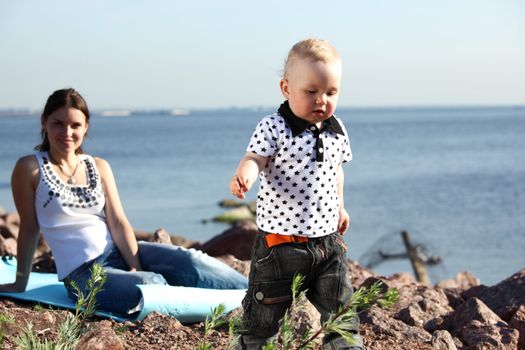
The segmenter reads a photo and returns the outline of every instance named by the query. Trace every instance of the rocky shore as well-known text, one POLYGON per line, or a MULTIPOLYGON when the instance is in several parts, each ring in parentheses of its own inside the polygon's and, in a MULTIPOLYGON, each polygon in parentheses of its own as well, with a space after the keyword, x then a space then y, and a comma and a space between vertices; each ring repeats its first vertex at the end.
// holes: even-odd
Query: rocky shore
MULTIPOLYGON (((467 272, 460 273, 453 279, 442 281, 432 286, 420 284, 408 273, 401 273, 390 276, 380 276, 352 261, 348 261, 352 284, 355 289, 381 279, 389 288, 396 288, 399 293, 399 300, 391 309, 385 310, 375 306, 368 311, 360 311, 361 329, 368 350, 408 350, 417 349, 450 350, 483 350, 496 349, 525 350, 525 268, 493 286, 482 286, 476 277, 467 272)), ((89 321, 92 329, 81 338, 78 349, 195 349, 204 337, 204 323, 183 325, 176 319, 152 312, 144 321, 119 323, 111 320, 95 319, 89 321)), ((238 223, 207 242, 194 242, 178 236, 173 236, 161 228, 153 233, 135 231, 138 239, 195 248, 217 257, 247 276, 249 269, 249 252, 257 230, 252 221, 238 223)), ((53 339, 57 336, 58 326, 69 311, 61 310, 51 310, 41 306, 2 298, 0 302, 0 347, 4 349, 15 349, 13 340, 20 331, 20 327, 31 322, 35 333, 42 338, 53 339)), ((0 210, 0 255, 16 255, 16 244, 18 236, 19 219, 17 213, 6 213, 0 210)), ((53 259, 44 240, 40 240, 34 262, 33 271, 54 271, 53 259)), ((230 341, 227 328, 219 328, 207 336, 205 340, 213 344, 212 349, 225 349, 230 341)), ((317 312, 311 305, 307 305, 302 322, 316 329, 319 323, 317 312)))

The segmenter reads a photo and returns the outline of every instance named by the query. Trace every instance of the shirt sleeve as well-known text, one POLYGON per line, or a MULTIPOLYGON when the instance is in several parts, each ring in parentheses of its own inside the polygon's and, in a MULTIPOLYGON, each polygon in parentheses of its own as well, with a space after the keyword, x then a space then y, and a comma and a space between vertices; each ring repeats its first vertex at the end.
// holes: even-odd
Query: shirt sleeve
POLYGON ((258 124, 253 133, 246 151, 251 152, 258 155, 266 157, 271 156, 277 151, 277 130, 276 126, 269 117, 266 117, 258 124))

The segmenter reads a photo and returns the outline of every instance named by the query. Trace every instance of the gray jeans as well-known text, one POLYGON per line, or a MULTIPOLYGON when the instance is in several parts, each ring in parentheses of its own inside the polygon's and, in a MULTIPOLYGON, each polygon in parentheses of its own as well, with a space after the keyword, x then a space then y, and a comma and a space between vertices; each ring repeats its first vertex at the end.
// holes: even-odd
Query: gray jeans
MULTIPOLYGON (((268 339, 277 333, 279 321, 291 304, 292 298, 291 284, 295 274, 300 273, 305 279, 302 288, 307 290, 306 296, 321 314, 321 322, 327 321, 330 316, 349 301, 353 292, 349 279, 348 269, 346 263, 346 246, 341 235, 337 233, 311 240, 306 243, 287 243, 268 248, 264 239, 264 233, 260 233, 256 238, 253 246, 248 290, 243 302, 244 313, 243 318, 243 330, 238 349, 260 349, 268 339)), ((357 317, 354 323, 356 336, 361 343, 358 333, 359 323, 357 317)), ((331 344, 334 338, 330 336, 331 344)), ((339 347, 342 349, 351 347, 339 347)))

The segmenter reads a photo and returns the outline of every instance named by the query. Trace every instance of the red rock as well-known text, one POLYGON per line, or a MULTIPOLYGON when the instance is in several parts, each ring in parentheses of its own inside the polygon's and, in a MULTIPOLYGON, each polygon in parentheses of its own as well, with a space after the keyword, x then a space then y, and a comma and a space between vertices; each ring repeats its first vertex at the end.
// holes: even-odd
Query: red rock
POLYGON ((16 256, 17 252, 17 243, 16 239, 9 237, 11 238, 4 238, 0 235, 0 255, 3 256, 5 255, 10 256, 16 256))
POLYGON ((430 343, 432 336, 423 329, 413 326, 408 325, 401 321, 395 319, 390 316, 388 311, 383 310, 376 306, 373 306, 369 311, 360 316, 361 318, 361 323, 366 324, 371 324, 374 334, 379 334, 388 335, 392 340, 394 344, 406 344, 407 342, 424 343, 430 343))
POLYGON ((484 303, 504 320, 508 322, 516 312, 520 306, 525 304, 525 269, 523 269, 499 283, 482 291, 479 295, 479 299, 483 301, 484 303))
POLYGON ((13 238, 18 239, 19 230, 19 226, 12 223, 10 223, 3 221, 4 222, 0 222, 0 235, 6 238, 13 238))
POLYGON ((172 244, 170 235, 169 234, 165 229, 161 228, 159 228, 154 232, 152 242, 171 245, 172 244))
POLYGON ((109 320, 105 320, 92 324, 91 324, 94 328, 82 336, 76 346, 75 350, 124 350, 124 347, 120 339, 112 328, 112 324, 109 320))
POLYGON ((152 234, 148 232, 136 229, 134 229, 134 233, 137 241, 151 241, 153 238, 153 234, 152 234))
POLYGON ((458 289, 462 291, 465 291, 473 287, 480 285, 479 279, 469 272, 459 272, 454 279, 450 279, 444 280, 436 284, 437 287, 444 289, 458 289))
POLYGON ((248 222, 239 222, 219 235, 214 237, 198 247, 201 250, 212 256, 218 256, 230 254, 241 260, 250 260, 251 254, 251 250, 255 237, 258 233, 257 227, 254 223, 248 222))
POLYGON ((431 344, 435 350, 457 350, 457 347, 452 336, 448 331, 444 330, 439 330, 435 332, 434 332, 432 336, 431 344))
POLYGON ((413 289, 402 288, 400 292, 400 300, 397 305, 406 305, 401 309, 400 309, 394 317, 401 320, 410 325, 422 327, 432 320, 444 317, 454 310, 448 305, 448 300, 444 292, 440 289, 435 289, 424 286, 418 286, 417 288, 413 289))
POLYGON ((468 350, 518 350, 518 341, 519 335, 517 330, 501 325, 490 325, 484 324, 478 320, 474 320, 469 324, 464 327, 461 331, 461 337, 468 350))
POLYGON ((520 349, 525 349, 525 305, 521 305, 509 322, 509 326, 519 331, 519 339, 518 344, 520 349))
POLYGON ((451 318, 450 327, 459 333, 462 328, 474 321, 478 321, 483 325, 507 325, 501 318, 490 309, 480 300, 476 298, 471 298, 455 310, 451 318))

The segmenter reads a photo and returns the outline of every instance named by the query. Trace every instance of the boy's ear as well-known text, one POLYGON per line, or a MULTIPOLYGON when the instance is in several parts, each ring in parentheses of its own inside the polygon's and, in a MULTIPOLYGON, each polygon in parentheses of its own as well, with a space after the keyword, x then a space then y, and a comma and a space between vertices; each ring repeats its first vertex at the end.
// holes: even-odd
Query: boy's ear
POLYGON ((281 79, 280 82, 280 88, 283 95, 287 100, 289 96, 289 92, 288 81, 285 79, 281 79))

